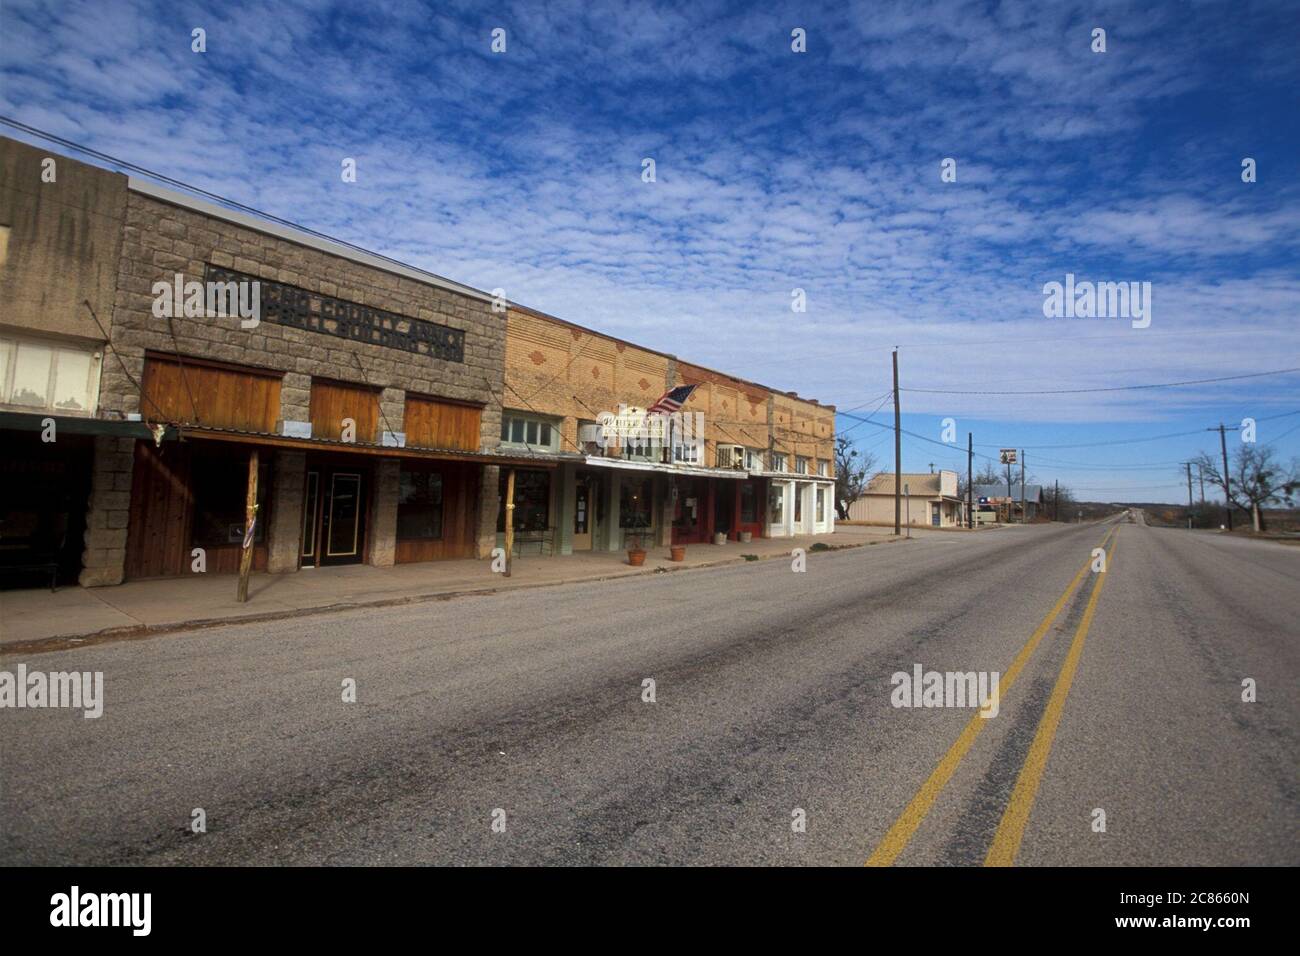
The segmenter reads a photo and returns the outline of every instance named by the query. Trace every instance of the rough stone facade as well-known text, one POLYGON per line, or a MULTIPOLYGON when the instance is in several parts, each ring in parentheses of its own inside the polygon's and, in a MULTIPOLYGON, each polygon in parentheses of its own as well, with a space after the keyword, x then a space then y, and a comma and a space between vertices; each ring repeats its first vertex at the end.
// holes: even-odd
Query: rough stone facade
MULTIPOLYGON (((502 389, 506 315, 492 310, 490 302, 382 270, 134 191, 129 194, 116 294, 112 342, 132 376, 139 382, 147 349, 285 371, 281 392, 281 420, 308 421, 312 377, 367 384, 385 389, 380 406, 396 430, 402 415, 405 390, 483 404, 481 432, 484 449, 496 447, 500 425, 498 397, 502 389), (179 272, 185 280, 204 281, 207 263, 262 279, 285 283, 316 293, 463 330, 465 337, 463 364, 265 321, 251 329, 241 328, 239 318, 158 318, 152 315, 154 282, 172 282, 179 272)), ((141 411, 138 392, 117 362, 105 363, 100 407, 125 413, 141 411)))
POLYGON ((134 456, 135 439, 104 436, 97 436, 95 442, 92 486, 86 520, 85 543, 80 584, 89 587, 120 584, 123 580, 134 456))
POLYGON ((282 449, 274 452, 273 479, 271 522, 268 531, 268 571, 275 574, 299 570, 303 513, 303 498, 306 470, 306 452, 282 449))

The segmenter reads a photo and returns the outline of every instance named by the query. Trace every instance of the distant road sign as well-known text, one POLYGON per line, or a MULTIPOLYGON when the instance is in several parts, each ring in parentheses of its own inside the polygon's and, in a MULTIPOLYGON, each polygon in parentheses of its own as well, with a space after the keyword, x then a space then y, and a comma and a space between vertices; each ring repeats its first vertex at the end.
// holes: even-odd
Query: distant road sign
POLYGON ((1000 449, 1000 462, 1003 464, 1013 464, 1017 463, 1017 453, 1016 449, 1000 449))

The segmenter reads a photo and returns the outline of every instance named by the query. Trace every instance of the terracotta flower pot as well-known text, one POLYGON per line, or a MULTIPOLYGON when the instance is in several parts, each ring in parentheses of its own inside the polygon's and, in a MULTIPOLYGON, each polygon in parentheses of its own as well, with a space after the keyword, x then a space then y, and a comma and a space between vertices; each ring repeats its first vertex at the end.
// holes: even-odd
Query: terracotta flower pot
POLYGON ((686 551, 685 545, 672 545, 670 548, 670 559, 675 562, 680 562, 684 560, 686 551))
POLYGON ((645 550, 635 550, 629 549, 627 553, 628 555, 628 561, 631 566, 639 566, 643 565, 646 555, 645 550))

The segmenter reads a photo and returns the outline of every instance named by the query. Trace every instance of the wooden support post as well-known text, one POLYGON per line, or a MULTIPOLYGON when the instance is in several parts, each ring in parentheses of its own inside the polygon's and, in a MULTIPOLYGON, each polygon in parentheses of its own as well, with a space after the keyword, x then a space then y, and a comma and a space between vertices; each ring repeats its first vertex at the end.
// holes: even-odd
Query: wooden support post
POLYGON ((508 472, 505 509, 505 577, 511 576, 514 535, 515 485, 516 479, 516 470, 512 467, 508 472))
POLYGON ((237 592, 237 602, 243 603, 247 602, 249 579, 253 560, 257 513, 257 504, 259 457, 258 449, 254 448, 250 451, 246 498, 246 511, 245 532, 241 554, 239 578, 237 592))

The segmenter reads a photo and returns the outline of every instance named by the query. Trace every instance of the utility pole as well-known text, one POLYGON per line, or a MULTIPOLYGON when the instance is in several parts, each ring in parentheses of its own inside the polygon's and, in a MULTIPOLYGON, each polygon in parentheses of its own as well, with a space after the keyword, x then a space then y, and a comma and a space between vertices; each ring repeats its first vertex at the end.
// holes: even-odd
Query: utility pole
POLYGON ((1192 509, 1193 505, 1192 498, 1192 482, 1190 470, 1191 466, 1191 462, 1186 462, 1187 483, 1188 497, 1188 529, 1192 531, 1192 509))
POLYGON ((893 393, 894 415, 895 445, 895 515, 894 532, 897 537, 901 532, 901 511, 902 507, 901 496, 901 420, 899 398, 898 352, 896 347, 892 354, 893 372, 893 393))
POLYGON ((973 487, 972 483, 973 467, 973 433, 968 432, 968 477, 967 484, 968 488, 967 493, 967 525, 968 529, 973 529, 973 487))
POLYGON ((1020 452, 1021 480, 1022 489, 1021 500, 1022 511, 1021 516, 1021 523, 1026 525, 1027 521, 1026 500, 1025 477, 1025 453, 1022 448, 1020 452))
POLYGON ((1054 496, 1053 519, 1054 522, 1059 521, 1059 479, 1056 479, 1054 485, 1054 496))
POLYGON ((1203 466, 1197 461, 1199 483, 1200 485, 1200 495, 1199 499, 1200 503, 1204 504, 1205 500, 1204 479, 1203 466))
POLYGON ((934 464, 936 464, 932 462, 928 464, 928 466, 930 470, 930 474, 934 474, 934 464))
POLYGON ((1216 431, 1220 433, 1223 470, 1223 485, 1225 493, 1226 527, 1228 531, 1232 531, 1232 510, 1230 492, 1230 482, 1228 460, 1226 449, 1226 430, 1238 430, 1238 426, 1227 427, 1221 423, 1217 428, 1208 428, 1207 431, 1216 431))

